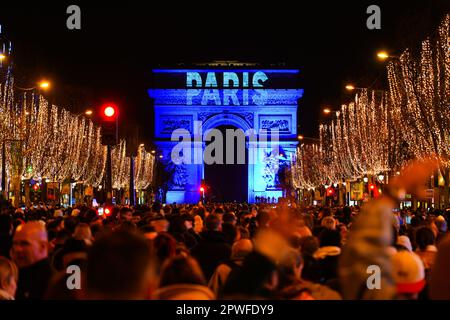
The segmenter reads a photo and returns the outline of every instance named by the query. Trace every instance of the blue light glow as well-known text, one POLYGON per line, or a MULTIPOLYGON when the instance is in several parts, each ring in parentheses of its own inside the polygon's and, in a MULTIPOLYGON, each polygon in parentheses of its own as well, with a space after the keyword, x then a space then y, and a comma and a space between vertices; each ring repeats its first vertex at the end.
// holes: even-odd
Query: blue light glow
POLYGON ((259 70, 253 69, 232 69, 234 70, 226 69, 153 69, 152 71, 155 73, 181 73, 196 72, 200 73, 211 72, 225 72, 223 71, 230 72, 240 73, 245 72, 253 73, 260 72, 269 73, 292 74, 297 74, 301 71, 298 69, 257 69, 259 70))
POLYGON ((148 92, 152 99, 153 97, 155 105, 189 105, 226 105, 230 104, 235 105, 297 105, 298 101, 303 95, 303 89, 213 89, 149 89, 148 92), (237 97, 237 102, 236 100, 233 96, 237 97))

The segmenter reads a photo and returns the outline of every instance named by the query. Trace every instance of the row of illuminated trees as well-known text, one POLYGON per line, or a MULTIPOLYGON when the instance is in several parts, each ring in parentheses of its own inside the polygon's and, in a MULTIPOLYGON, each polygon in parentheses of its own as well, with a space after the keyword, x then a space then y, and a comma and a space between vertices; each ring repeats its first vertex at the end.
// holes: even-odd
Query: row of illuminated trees
MULTIPOLYGON (((107 160, 107 147, 102 144, 102 129, 84 114, 76 115, 63 108, 50 103, 40 94, 39 87, 26 89, 15 86, 11 68, 5 61, 8 57, 5 53, 1 53, 0 61, 0 141, 3 151, 0 155, 2 166, 1 176, 2 180, 2 191, 5 195, 8 189, 15 194, 20 192, 20 184, 24 180, 63 182, 69 179, 78 182, 95 187, 101 185, 104 179, 107 160)), ((115 189, 127 189, 130 182, 130 158, 126 153, 126 142, 123 140, 111 149, 112 184, 115 189)), ((141 190, 147 188, 152 183, 155 157, 151 152, 147 152, 144 146, 140 145, 135 153, 134 166, 134 177, 135 189, 141 190)))
POLYGON ((422 42, 420 49, 416 50, 407 49, 399 56, 391 56, 387 68, 389 88, 385 91, 365 89, 359 89, 353 102, 341 107, 329 123, 320 125, 320 139, 312 143, 303 142, 299 145, 290 175, 295 188, 308 189, 349 180, 354 180, 370 175, 383 175, 396 173, 408 160, 429 157, 436 157, 440 164, 439 173, 447 178, 450 161, 450 39, 449 35, 450 15, 447 15, 440 24, 436 33, 422 42))

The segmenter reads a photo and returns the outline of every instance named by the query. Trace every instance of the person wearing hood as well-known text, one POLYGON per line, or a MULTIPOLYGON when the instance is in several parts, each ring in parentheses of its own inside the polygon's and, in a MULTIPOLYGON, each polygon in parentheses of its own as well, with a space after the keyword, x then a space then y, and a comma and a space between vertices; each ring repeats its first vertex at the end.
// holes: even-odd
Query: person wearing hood
POLYGON ((197 262, 193 257, 179 255, 168 259, 162 268, 159 285, 159 288, 153 293, 152 298, 159 300, 211 300, 215 299, 215 295, 206 285, 206 281, 201 269, 197 262))
POLYGON ((208 282, 217 267, 220 263, 229 259, 231 255, 231 248, 227 242, 225 235, 221 231, 221 219, 215 214, 211 214, 206 217, 205 222, 206 231, 201 233, 201 239, 195 247, 191 251, 191 255, 196 258, 208 282))
POLYGON ((324 283, 330 280, 337 278, 337 274, 338 260, 341 253, 341 236, 339 231, 335 230, 325 229, 320 233, 319 238, 320 247, 313 255, 319 266, 321 276, 319 282, 324 283))

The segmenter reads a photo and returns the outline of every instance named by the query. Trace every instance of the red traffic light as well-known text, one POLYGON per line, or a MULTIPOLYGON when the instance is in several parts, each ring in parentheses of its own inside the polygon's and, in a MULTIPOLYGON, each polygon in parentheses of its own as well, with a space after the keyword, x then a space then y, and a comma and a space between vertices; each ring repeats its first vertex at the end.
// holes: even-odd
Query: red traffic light
POLYGON ((104 112, 105 116, 110 117, 114 116, 115 112, 115 109, 113 107, 109 106, 105 108, 104 112))
POLYGON ((204 190, 204 187, 200 187, 200 192, 204 192, 205 188, 204 190))
POLYGON ((38 184, 34 184, 33 186, 33 190, 36 191, 39 189, 39 185, 38 184))
POLYGON ((107 103, 102 106, 102 115, 103 115, 105 120, 112 121, 116 119, 117 117, 118 109, 116 105, 112 103, 107 103))
POLYGON ((111 214, 111 210, 109 208, 105 208, 104 211, 105 215, 110 215, 111 214))
POLYGON ((328 189, 328 194, 331 195, 333 194, 333 190, 332 189, 328 189))
POLYGON ((375 187, 372 183, 370 186, 371 191, 372 190, 376 189, 375 188, 375 187))

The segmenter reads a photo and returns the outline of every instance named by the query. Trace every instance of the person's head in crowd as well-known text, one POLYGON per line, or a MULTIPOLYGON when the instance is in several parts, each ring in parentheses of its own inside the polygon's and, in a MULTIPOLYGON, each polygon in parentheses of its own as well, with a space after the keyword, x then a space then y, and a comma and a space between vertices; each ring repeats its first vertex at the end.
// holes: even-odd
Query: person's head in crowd
POLYGON ((136 299, 149 299, 156 284, 156 279, 151 246, 147 240, 140 234, 121 231, 117 231, 96 240, 88 253, 88 257, 86 269, 86 287, 87 297, 91 299, 123 299, 127 300, 136 299))
POLYGON ((75 229, 79 222, 78 218, 76 217, 69 217, 71 216, 64 218, 63 222, 64 228, 71 236, 74 233, 75 229))
POLYGON ((301 272, 303 264, 303 260, 300 252, 294 249, 290 249, 284 256, 280 262, 278 268, 278 274, 279 282, 278 284, 280 289, 293 284, 296 280, 300 280, 301 276, 301 272))
POLYGON ((205 227, 207 231, 220 231, 221 229, 221 221, 219 216, 215 214, 211 214, 207 216, 205 220, 205 227))
POLYGON ((240 239, 250 239, 250 233, 248 229, 242 226, 238 226, 236 230, 237 230, 237 238, 240 239))
POLYGON ((224 233, 228 243, 231 245, 232 245, 237 238, 238 234, 238 232, 236 226, 232 224, 228 223, 222 223, 221 227, 221 231, 224 233))
POLYGON ((78 217, 80 214, 80 210, 77 208, 76 208, 72 210, 70 215, 74 217, 78 217))
POLYGON ((184 219, 179 215, 175 215, 170 218, 169 229, 168 227, 168 232, 172 234, 181 233, 185 232, 187 230, 186 228, 184 219))
POLYGON ((196 215, 195 217, 194 215, 194 231, 197 233, 199 233, 203 231, 204 227, 203 220, 201 216, 200 215, 196 215))
POLYGON ((434 245, 435 241, 435 237, 432 230, 429 228, 424 226, 416 230, 415 236, 415 240, 418 247, 420 251, 424 251, 426 250, 428 246, 434 245))
POLYGON ((93 238, 90 226, 88 224, 84 223, 80 223, 75 229, 73 236, 74 239, 85 241, 87 245, 91 245, 93 240, 93 238))
POLYGON ((410 225, 412 228, 416 228, 422 225, 423 222, 421 216, 417 215, 415 215, 411 218, 411 222, 410 225))
POLYGON ((311 214, 305 214, 302 218, 304 225, 310 229, 311 231, 314 227, 314 216, 311 214))
POLYGON ((166 216, 170 216, 172 213, 172 207, 169 205, 165 205, 167 206, 163 207, 162 212, 163 210, 163 215, 166 216))
POLYGON ((19 268, 25 268, 31 266, 40 261, 48 257, 48 237, 45 225, 42 221, 30 221, 18 227, 14 235, 11 256, 13 260, 19 268))
POLYGON ((137 226, 131 221, 124 220, 117 228, 117 230, 127 231, 129 232, 133 232, 137 230, 137 226))
POLYGON ((326 216, 322 219, 321 226, 323 227, 330 230, 335 230, 336 228, 336 222, 334 218, 330 216, 326 216))
POLYGON ((228 213, 230 212, 223 214, 222 221, 224 223, 228 223, 234 225, 236 225, 237 220, 235 215, 233 214, 235 213, 228 213))
POLYGON ((264 210, 261 210, 258 214, 256 218, 257 224, 259 228, 263 228, 268 227, 271 217, 269 212, 264 210))
POLYGON ((317 238, 313 236, 309 236, 301 238, 300 243, 300 249, 302 254, 312 256, 319 248, 319 242, 317 238))
POLYGON ((148 225, 144 225, 139 228, 140 232, 144 235, 146 239, 150 240, 154 240, 158 235, 158 234, 153 226, 146 224, 148 225))
POLYGON ((341 236, 339 231, 335 230, 324 229, 321 233, 320 232, 319 239, 320 247, 331 247, 329 246, 340 247, 341 245, 341 236))
POLYGON ((412 252, 413 251, 411 242, 408 236, 404 235, 402 235, 397 238, 397 243, 396 247, 398 251, 405 250, 412 252))
POLYGON ((156 232, 160 233, 163 232, 167 232, 169 228, 169 221, 162 216, 156 216, 150 220, 150 225, 154 227, 156 232))
POLYGON ((195 220, 193 216, 188 213, 184 213, 180 215, 184 223, 185 228, 188 230, 193 228, 194 220, 195 220))
POLYGON ((332 216, 332 213, 330 208, 328 207, 324 207, 320 209, 318 217, 319 220, 323 219, 325 217, 332 216))
POLYGON ((439 215, 435 220, 435 224, 438 230, 438 232, 442 233, 446 233, 447 231, 447 223, 445 219, 442 215, 439 215))
POLYGON ((0 256, 0 300, 13 300, 16 292, 17 287, 18 275, 18 269, 16 265, 10 260, 5 257, 0 256))
POLYGON ((92 223, 97 216, 97 213, 95 209, 90 208, 89 210, 88 208, 84 215, 84 222, 89 224, 92 223))
POLYGON ((69 238, 64 244, 60 253, 62 260, 63 268, 66 269, 69 265, 74 264, 74 260, 83 260, 87 259, 88 246, 84 240, 80 240, 73 238, 69 238))
POLYGON ((181 256, 183 255, 178 255, 170 258, 166 260, 162 267, 160 279, 159 287, 163 287, 172 285, 183 284, 206 285, 206 281, 204 277, 203 273, 199 265, 195 259, 191 257, 181 256))
POLYGON ((183 255, 177 255, 167 260, 163 266, 160 279, 159 288, 152 298, 164 300, 211 300, 215 298, 214 294, 206 285, 206 281, 199 265, 195 259, 189 256, 183 255))
POLYGON ((348 229, 346 224, 344 223, 339 223, 338 227, 337 225, 337 230, 340 232, 341 236, 341 241, 344 245, 346 242, 346 241, 348 233, 348 229))
POLYGON ((158 258, 160 265, 167 259, 174 256, 176 253, 177 243, 174 237, 168 233, 164 232, 162 233, 158 233, 158 234, 153 241, 154 252, 158 258))
POLYGON ((214 209, 214 213, 218 215, 223 215, 224 213, 224 212, 223 208, 219 207, 218 207, 214 209))
POLYGON ((293 232, 288 238, 288 240, 290 244, 291 247, 296 249, 300 249, 301 235, 297 232, 293 232))
POLYGON ((119 211, 120 220, 121 222, 126 221, 131 221, 133 216, 133 214, 132 216, 133 210, 130 208, 126 207, 122 207, 119 211))
POLYGON ((234 260, 244 259, 247 255, 253 251, 253 244, 251 240, 247 239, 242 239, 237 241, 232 245, 231 254, 231 259, 234 260))
POLYGON ((399 298, 408 299, 417 299, 419 292, 423 290, 425 286, 425 271, 423 263, 419 256, 412 252, 406 251, 399 251, 391 257, 393 278, 396 286, 399 298))
POLYGON ((142 213, 138 211, 134 211, 132 215, 132 219, 131 219, 133 223, 137 225, 142 219, 142 213))

